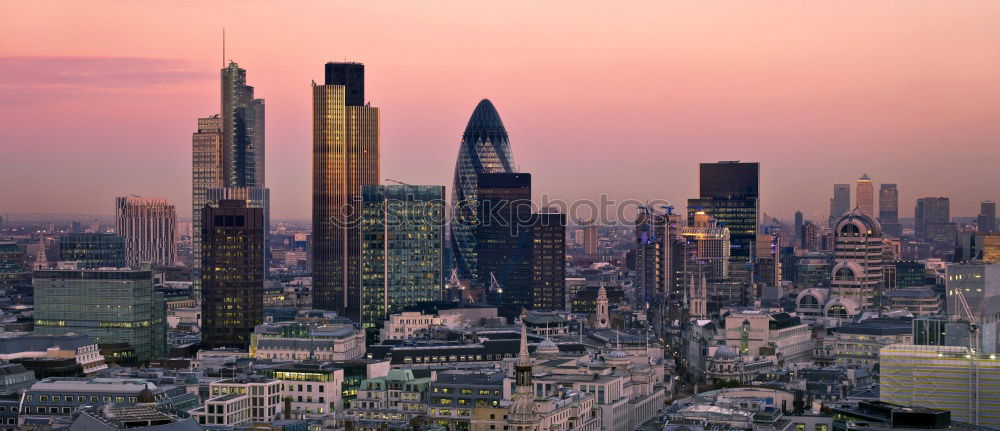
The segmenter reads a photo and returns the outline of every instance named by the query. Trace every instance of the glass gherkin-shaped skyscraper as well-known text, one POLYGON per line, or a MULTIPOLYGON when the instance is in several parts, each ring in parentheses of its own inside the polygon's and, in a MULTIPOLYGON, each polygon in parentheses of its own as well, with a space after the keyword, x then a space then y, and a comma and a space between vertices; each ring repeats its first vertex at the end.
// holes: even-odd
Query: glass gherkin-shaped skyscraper
POLYGON ((482 279, 476 272, 476 249, 475 226, 477 207, 477 175, 487 173, 509 173, 516 172, 507 132, 495 107, 488 99, 482 99, 473 112, 464 132, 456 164, 452 198, 452 218, 450 224, 452 259, 459 276, 464 279, 482 279))

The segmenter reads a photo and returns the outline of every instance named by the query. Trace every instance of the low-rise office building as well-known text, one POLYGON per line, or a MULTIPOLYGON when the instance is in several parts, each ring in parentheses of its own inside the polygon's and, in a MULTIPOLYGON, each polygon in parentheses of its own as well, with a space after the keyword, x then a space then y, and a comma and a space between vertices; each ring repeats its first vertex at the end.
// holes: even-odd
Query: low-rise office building
POLYGON ((158 387, 144 379, 118 378, 48 378, 35 383, 21 396, 21 416, 69 416, 79 407, 111 404, 126 405, 136 404, 142 391, 148 389, 152 394, 157 404, 170 407, 170 399, 164 388, 158 387))
POLYGON ((104 358, 94 338, 86 335, 42 335, 31 334, 13 337, 0 338, 0 361, 15 362, 33 359, 71 359, 80 366, 83 374, 91 374, 107 368, 104 358))
POLYGON ((347 324, 322 324, 298 320, 291 322, 265 323, 257 326, 251 337, 250 356, 257 359, 338 361, 356 359, 364 357, 366 352, 365 333, 347 324))

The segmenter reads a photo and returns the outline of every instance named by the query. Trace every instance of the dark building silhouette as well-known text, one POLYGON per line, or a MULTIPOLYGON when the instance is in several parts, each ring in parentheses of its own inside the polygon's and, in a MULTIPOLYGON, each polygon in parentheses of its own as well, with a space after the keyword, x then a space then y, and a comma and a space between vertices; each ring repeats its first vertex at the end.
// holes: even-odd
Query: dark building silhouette
POLYGON ((804 221, 803 217, 803 213, 800 211, 796 211, 794 215, 794 231, 793 242, 797 242, 801 241, 802 235, 802 229, 804 221))
POLYGON ((653 209, 642 207, 637 215, 635 223, 635 265, 636 275, 635 284, 636 288, 634 301, 639 306, 650 303, 657 297, 666 294, 666 263, 669 258, 667 246, 667 218, 653 209))
POLYGON ((834 192, 830 202, 830 209, 829 224, 831 228, 840 219, 842 215, 850 211, 851 195, 851 189, 849 184, 834 184, 834 192))
POLYGON ((78 261, 77 267, 81 269, 93 269, 105 267, 121 268, 125 266, 125 242, 123 237, 115 234, 103 233, 69 233, 59 238, 60 261, 78 261))
POLYGON ((985 234, 994 233, 996 230, 996 203, 992 201, 983 201, 981 204, 981 210, 977 219, 978 231, 985 234))
POLYGON ((325 66, 325 85, 339 85, 345 87, 345 106, 363 106, 365 103, 364 97, 365 91, 364 87, 365 79, 365 74, 364 65, 360 63, 342 62, 328 62, 325 66))
POLYGON ((215 207, 207 206, 203 208, 202 219, 202 345, 207 348, 228 347, 248 348, 254 327, 263 321, 264 250, 263 246, 264 226, 263 208, 249 208, 244 200, 223 200, 215 207))
POLYGON ((500 314, 508 317, 516 315, 524 308, 532 308, 532 297, 531 293, 532 277, 531 259, 532 247, 531 175, 524 173, 495 173, 478 175, 477 221, 475 228, 477 268, 476 272, 482 285, 487 287, 487 301, 498 305, 500 314))
POLYGON ((698 211, 702 211, 718 221, 718 225, 729 229, 731 245, 730 258, 731 265, 730 272, 731 278, 737 281, 750 282, 751 262, 758 231, 759 217, 759 163, 741 163, 737 161, 722 161, 717 163, 701 163, 700 168, 700 188, 699 199, 688 199, 688 224, 693 226, 694 214, 698 211))
POLYGON ((566 215, 556 212, 541 212, 532 216, 531 230, 532 258, 531 256, 532 276, 531 292, 532 296, 532 308, 540 310, 564 310, 568 308, 565 302, 565 237, 566 215))

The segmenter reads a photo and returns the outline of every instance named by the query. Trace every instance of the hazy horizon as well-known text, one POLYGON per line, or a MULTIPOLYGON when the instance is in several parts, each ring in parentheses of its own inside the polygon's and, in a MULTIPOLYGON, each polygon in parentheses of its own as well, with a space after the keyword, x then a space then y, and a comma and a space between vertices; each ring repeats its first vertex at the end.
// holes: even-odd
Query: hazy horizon
POLYGON ((218 113, 222 26, 226 28, 226 56, 247 70, 247 81, 267 103, 266 157, 273 218, 309 219, 311 188, 311 80, 322 81, 324 62, 348 60, 366 63, 366 98, 382 110, 382 177, 419 184, 451 185, 455 159, 464 125, 480 98, 492 99, 506 126, 517 166, 532 174, 534 195, 569 200, 596 199, 603 193, 615 199, 666 199, 679 208, 697 194, 698 163, 725 160, 760 161, 763 212, 786 218, 801 209, 808 219, 825 220, 834 183, 851 183, 866 172, 877 184, 898 183, 900 216, 911 217, 918 196, 949 196, 954 216, 975 216, 980 200, 999 201, 1000 153, 994 150, 1000 139, 1000 2, 800 2, 788 0, 771 3, 640 2, 623 5, 598 1, 533 3, 455 2, 369 3, 293 2, 9 2, 0 4, 0 181, 0 213, 114 213, 114 197, 132 194, 167 197, 182 218, 190 217, 191 137, 198 118, 218 113))

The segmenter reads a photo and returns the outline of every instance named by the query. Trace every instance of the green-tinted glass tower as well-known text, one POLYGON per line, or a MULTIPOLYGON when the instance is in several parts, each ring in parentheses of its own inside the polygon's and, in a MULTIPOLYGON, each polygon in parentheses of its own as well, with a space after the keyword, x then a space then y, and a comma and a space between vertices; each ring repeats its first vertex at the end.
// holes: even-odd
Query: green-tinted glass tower
POLYGON ((33 278, 35 331, 42 334, 62 335, 72 333, 88 335, 96 338, 98 344, 115 343, 128 343, 134 351, 136 361, 143 362, 166 355, 166 304, 162 294, 154 291, 153 271, 146 269, 136 270, 126 269, 104 269, 100 270, 51 270, 35 271, 33 278))
POLYGON ((365 185, 362 190, 361 271, 362 325, 367 328, 379 327, 388 316, 418 302, 440 300, 442 295, 444 231, 444 186, 402 185, 365 185))

